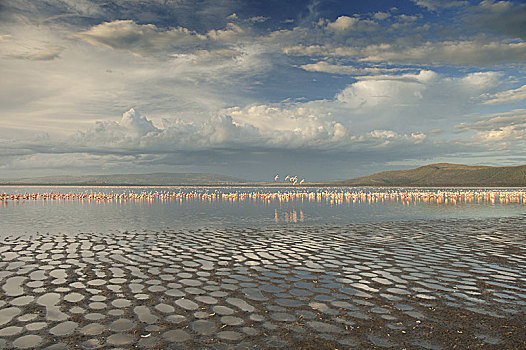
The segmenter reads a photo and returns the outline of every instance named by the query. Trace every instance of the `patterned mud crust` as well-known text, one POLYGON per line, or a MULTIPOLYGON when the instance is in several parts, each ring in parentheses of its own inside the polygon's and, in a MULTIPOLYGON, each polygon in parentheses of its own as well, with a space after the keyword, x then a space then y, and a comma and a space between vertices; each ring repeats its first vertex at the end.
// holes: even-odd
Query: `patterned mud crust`
POLYGON ((0 245, 0 348, 94 349, 98 348, 191 349, 328 349, 367 348, 448 349, 457 348, 526 349, 526 216, 509 218, 409 221, 309 227, 274 227, 266 229, 203 229, 190 231, 40 234, 29 237, 6 237, 0 245))

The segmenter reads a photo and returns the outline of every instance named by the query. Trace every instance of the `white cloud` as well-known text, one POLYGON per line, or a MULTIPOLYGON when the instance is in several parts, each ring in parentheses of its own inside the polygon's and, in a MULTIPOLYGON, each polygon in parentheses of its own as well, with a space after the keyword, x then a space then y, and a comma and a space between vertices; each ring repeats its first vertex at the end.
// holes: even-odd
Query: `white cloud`
POLYGON ((142 136, 146 135, 151 132, 157 132, 160 130, 154 126, 152 122, 145 117, 142 116, 132 108, 128 111, 124 113, 119 125, 127 129, 131 133, 138 136, 142 136))
POLYGON ((202 150, 214 148, 249 148, 258 147, 262 148, 273 147, 285 149, 303 147, 318 149, 327 149, 333 147, 334 142, 345 141, 350 132, 342 124, 332 121, 325 121, 299 107, 294 109, 280 109, 275 107, 259 105, 243 108, 233 108, 225 110, 223 115, 211 117, 203 122, 198 123, 176 119, 163 119, 163 128, 156 128, 151 121, 141 116, 132 109, 124 114, 120 122, 109 121, 96 123, 95 127, 91 128, 86 131, 79 131, 70 141, 79 147, 99 150, 124 149, 141 149, 146 152, 159 151, 202 150))
POLYGON ((485 99, 484 104, 490 104, 488 105, 507 103, 520 101, 526 99, 526 84, 516 89, 513 89, 499 92, 494 94, 484 94, 481 98, 485 99))
POLYGON ((458 132, 463 132, 474 131, 473 141, 481 143, 494 143, 501 147, 509 147, 512 142, 517 142, 522 143, 526 142, 526 109, 520 109, 507 112, 481 117, 481 120, 471 123, 462 123, 455 126, 458 132))
POLYGON ((220 41, 227 41, 234 40, 242 35, 244 31, 241 27, 233 23, 227 23, 226 29, 220 30, 211 30, 206 34, 209 39, 220 41))
POLYGON ((522 62, 526 54, 526 43, 522 42, 515 43, 466 41, 447 41, 445 42, 427 42, 420 46, 408 47, 400 47, 390 44, 373 44, 363 47, 328 45, 295 45, 283 47, 283 52, 288 55, 307 56, 327 56, 356 58, 364 62, 401 62, 405 64, 417 63, 432 64, 439 64, 443 63, 465 65, 489 65, 499 63, 505 63, 522 62))
POLYGON ((97 4, 91 1, 87 0, 60 0, 56 2, 61 2, 66 7, 68 12, 76 14, 87 17, 99 15, 103 14, 104 10, 97 4))
POLYGON ((358 81, 349 85, 336 95, 335 103, 327 104, 319 107, 332 112, 334 117, 339 121, 352 120, 353 129, 362 132, 373 129, 388 129, 400 133, 417 133, 423 130, 444 129, 452 128, 456 120, 478 108, 480 94, 498 87, 500 74, 493 72, 474 73, 459 77, 447 77, 428 70, 423 70, 416 74, 405 74, 357 77, 358 81))
MULTIPOLYGON (((38 158, 46 162, 38 166, 62 166, 44 155, 52 154, 62 159, 70 159, 78 164, 85 158, 87 166, 108 159, 114 167, 136 166, 141 167, 152 162, 159 165, 208 162, 222 164, 235 155, 243 162, 249 162, 248 154, 258 159, 273 152, 309 152, 310 155, 325 152, 332 154, 366 154, 372 159, 379 159, 389 153, 392 160, 414 159, 426 154, 434 157, 438 152, 449 154, 460 151, 459 143, 437 143, 432 131, 438 125, 448 128, 444 120, 469 111, 472 99, 495 87, 499 80, 498 73, 475 73, 453 78, 424 70, 416 74, 406 74, 360 77, 358 81, 348 86, 330 100, 274 104, 258 104, 223 109, 220 113, 199 120, 176 117, 180 114, 175 110, 162 121, 154 124, 150 118, 142 116, 133 109, 125 112, 119 121, 102 121, 65 139, 46 138, 23 142, 13 142, 10 147, 2 147, 10 152, 2 156, 5 162, 18 160, 27 165, 36 151, 40 154, 38 158)), ((479 125, 477 147, 482 147, 479 140, 520 140, 522 121, 516 120, 518 126, 503 125, 499 128, 485 128, 479 125)), ((476 126, 471 126, 466 128, 473 131, 476 126)))
POLYGON ((390 17, 391 15, 390 13, 384 12, 377 12, 373 15, 373 19, 374 18, 378 20, 384 20, 390 17))
POLYGON ((316 152, 330 151, 337 152, 362 151, 388 148, 411 144, 420 144, 427 139, 425 133, 400 133, 387 129, 375 130, 362 134, 352 134, 350 129, 342 124, 333 120, 330 115, 318 115, 316 109, 300 104, 278 106, 256 105, 243 108, 231 108, 224 111, 231 113, 211 117, 203 122, 199 123, 172 118, 163 120, 162 127, 155 126, 152 121, 132 109, 124 113, 120 121, 99 121, 93 126, 63 139, 46 137, 24 141, 14 141, 1 147, 5 150, 0 156, 12 158, 21 157, 27 161, 31 160, 35 152, 41 154, 37 156, 51 165, 49 157, 39 156, 48 154, 69 155, 64 159, 71 159, 76 154, 92 155, 98 157, 109 155, 122 157, 122 161, 129 161, 130 157, 141 157, 141 162, 147 154, 156 155, 156 160, 175 153, 222 151, 241 152, 247 150, 266 152, 273 150, 310 150, 316 152))
POLYGON ((0 35, 0 43, 7 42, 12 40, 12 35, 8 34, 4 34, 6 35, 0 35))
POLYGON ((390 144, 419 144, 427 140, 427 131, 444 125, 442 121, 457 118, 470 110, 481 93, 494 88, 498 85, 500 74, 492 72, 474 73, 455 78, 445 77, 430 70, 423 70, 416 74, 407 74, 359 77, 358 81, 347 86, 331 100, 323 100, 270 105, 260 104, 222 109, 220 113, 199 122, 170 117, 163 120, 162 127, 153 125, 151 121, 141 116, 133 110, 126 112, 120 122, 100 122, 93 128, 76 134, 75 144, 98 148, 108 148, 154 150, 171 150, 247 148, 311 149, 318 150, 345 149, 349 147, 385 147, 390 144))
POLYGON ((163 119, 163 128, 158 128, 153 125, 152 121, 140 115, 133 108, 124 113, 122 118, 119 122, 111 121, 105 121, 97 122, 95 126, 85 131, 79 131, 65 142, 83 151, 111 153, 124 151, 150 153, 167 153, 188 150, 202 150, 217 147, 233 147, 237 144, 245 144, 251 140, 256 140, 258 136, 256 131, 249 127, 241 127, 233 123, 231 116, 216 116, 199 123, 186 121, 178 119, 163 119))
POLYGON ((466 11, 464 20, 473 27, 482 30, 486 31, 490 30, 494 32, 505 36, 509 38, 519 38, 526 39, 526 21, 523 19, 526 18, 526 4, 522 2, 483 0, 478 5, 469 7, 466 11))
POLYGON ((375 31, 378 27, 378 23, 373 20, 367 19, 361 19, 358 17, 341 16, 332 22, 326 19, 319 19, 318 26, 322 27, 328 34, 332 34, 337 37, 343 38, 350 35, 354 33, 366 32, 370 33, 375 31))
POLYGON ((110 118, 129 106, 135 106, 141 110, 148 110, 153 120, 157 121, 175 109, 181 118, 199 120, 207 118, 226 106, 245 103, 243 95, 248 83, 253 84, 253 78, 271 68, 267 48, 257 43, 241 43, 234 45, 217 46, 210 50, 197 46, 181 53, 176 52, 179 48, 166 51, 161 48, 170 37, 185 36, 185 31, 162 32, 158 38, 155 31, 148 26, 144 28, 128 21, 126 26, 131 25, 132 32, 138 27, 146 33, 141 42, 141 55, 133 55, 127 50, 109 50, 103 45, 94 46, 71 35, 70 31, 63 28, 53 31, 30 25, 21 25, 0 43, 0 75, 3 79, 0 85, 0 102, 3 112, 0 116, 0 124, 9 131, 6 138, 25 137, 39 131, 45 131, 54 136, 68 134, 93 122, 110 118), (58 51, 45 51, 46 45, 51 45, 58 51), (159 48, 153 56, 146 53, 152 51, 157 44, 159 48), (150 44, 150 51, 145 49, 150 44))
POLYGON ((314 72, 319 72, 339 74, 348 74, 350 75, 363 74, 363 69, 357 68, 353 66, 346 66, 334 64, 331 64, 325 61, 319 61, 319 62, 308 64, 302 65, 299 67, 307 71, 314 72))
POLYGON ((478 137, 483 141, 488 142, 518 140, 524 140, 526 136, 526 123, 518 125, 510 126, 505 126, 500 128, 496 130, 491 130, 479 133, 478 137))
POLYGON ((394 76, 380 76, 364 77, 357 82, 349 86, 337 95, 337 100, 344 103, 352 108, 366 108, 389 105, 394 106, 399 105, 403 106, 409 104, 413 105, 419 103, 424 99, 424 93, 434 81, 438 80, 438 75, 431 71, 422 71, 417 74, 409 74, 394 76))
POLYGON ((368 138, 384 140, 383 142, 375 147, 382 147, 384 148, 394 142, 412 144, 417 145, 423 143, 428 136, 424 133, 399 134, 391 130, 374 130, 367 134, 368 138))
POLYGON ((38 50, 34 49, 28 52, 28 50, 23 50, 26 52, 14 53, 7 55, 8 58, 23 59, 39 61, 43 61, 52 60, 58 58, 63 50, 61 47, 55 46, 52 46, 38 50))
POLYGON ((357 67, 350 65, 332 64, 325 61, 320 61, 315 63, 300 65, 299 67, 307 71, 314 72, 320 72, 336 74, 349 75, 377 74, 402 72, 415 69, 411 68, 394 68, 372 67, 357 67))
POLYGON ((468 2, 466 1, 462 1, 442 0, 410 0, 413 2, 417 5, 425 8, 432 11, 435 11, 439 9, 446 8, 452 8, 464 6, 468 4, 468 2))
POLYGON ((359 22, 359 18, 344 16, 340 16, 333 22, 328 22, 326 26, 328 30, 331 30, 336 32, 340 32, 348 30, 359 22))
MULTIPOLYGON (((193 47, 207 38, 206 36, 191 31, 185 28, 180 27, 167 30, 162 30, 151 24, 140 25, 131 20, 117 20, 117 21, 102 23, 76 35, 79 38, 93 45, 102 46, 114 49, 124 49, 136 52, 146 52, 154 50, 164 50, 184 47, 189 46, 193 47)), ((215 38, 221 34, 214 33, 215 38)))
POLYGON ((36 61, 45 61, 52 60, 59 57, 64 48, 56 41, 60 40, 57 34, 47 28, 43 28, 36 26, 23 26, 10 31, 10 34, 0 35, 0 56, 9 59, 20 59, 36 61))
POLYGON ((249 19, 250 22, 257 23, 261 23, 265 22, 270 19, 269 17, 261 16, 254 16, 249 19))
MULTIPOLYGON (((8 146, 0 145, 1 156, 24 156, 29 165, 31 154, 61 154, 66 159, 87 159, 92 165, 114 156, 112 164, 159 162, 181 162, 174 154, 207 153, 207 160, 229 163, 223 151, 241 157, 247 149, 268 154, 279 149, 280 155, 305 152, 305 159, 324 152, 340 152, 345 160, 351 152, 357 157, 383 160, 390 151, 399 159, 421 152, 435 155, 439 148, 432 148, 439 137, 451 138, 455 125, 487 110, 505 110, 510 102, 518 104, 525 99, 522 64, 526 55, 526 43, 517 39, 524 35, 523 5, 504 1, 483 1, 473 7, 457 1, 414 0, 419 5, 435 12, 449 7, 455 18, 440 18, 423 10, 404 15, 398 10, 319 19, 314 7, 309 17, 297 17, 290 26, 275 18, 228 16, 236 12, 246 14, 234 0, 205 7, 188 0, 166 3, 170 13, 160 14, 159 10, 166 2, 114 2, 114 9, 87 1, 70 0, 37 2, 9 0, 0 28, 0 104, 2 108, 0 123, 6 130, 1 138, 19 140, 8 146), (22 143, 38 131, 48 132, 51 138, 22 143), (130 110, 120 119, 113 118, 131 106, 147 113, 148 118, 130 110), (484 65, 495 71, 466 74, 484 65), (76 130, 82 130, 60 142, 56 140, 72 134, 76 130), (473 27, 465 28, 466 21, 472 21, 473 27), (144 13, 138 13, 141 5, 145 6, 144 13)), ((473 123, 460 137, 476 134, 481 148, 485 139, 518 144, 523 120, 494 119, 491 127, 473 123)), ((445 153, 458 146, 444 142, 445 153)), ((59 165, 46 156, 41 156, 49 164, 59 165)))
POLYGON ((224 111, 232 116, 233 120, 237 125, 255 128, 264 139, 266 144, 273 147, 292 148, 298 147, 329 148, 338 147, 340 142, 348 142, 350 133, 347 127, 342 124, 331 119, 329 115, 320 112, 317 108, 312 108, 301 103, 281 106, 255 105, 242 108, 232 108, 224 111))
POLYGON ((117 20, 96 25, 87 30, 77 34, 74 36, 96 46, 101 46, 112 49, 128 50, 136 54, 145 55, 160 53, 191 53, 207 51, 222 50, 232 44, 240 44, 238 39, 242 38, 245 32, 243 28, 233 23, 227 23, 225 29, 213 29, 203 34, 181 27, 166 29, 162 29, 152 24, 138 24, 131 20, 117 20))
POLYGON ((402 15, 397 16, 398 19, 403 22, 413 22, 417 20, 418 18, 418 16, 410 15, 400 14, 402 15))
POLYGON ((501 62, 521 62, 526 54, 526 43, 479 42, 471 41, 462 41, 458 42, 451 41, 437 43, 429 42, 417 47, 402 48, 398 49, 391 46, 378 46, 365 48, 362 52, 364 55, 360 58, 365 61, 384 62, 405 62, 467 64, 493 64, 501 62))

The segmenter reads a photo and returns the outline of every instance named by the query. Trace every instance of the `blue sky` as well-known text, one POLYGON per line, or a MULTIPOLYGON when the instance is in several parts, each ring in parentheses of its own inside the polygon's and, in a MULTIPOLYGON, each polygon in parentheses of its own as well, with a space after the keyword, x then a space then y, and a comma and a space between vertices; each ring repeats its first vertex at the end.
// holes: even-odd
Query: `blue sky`
POLYGON ((276 173, 297 175, 313 181, 347 178, 382 170, 407 168, 437 162, 494 165, 521 165, 526 163, 526 5, 520 1, 450 1, 428 0, 386 1, 252 1, 230 0, 206 1, 169 0, 103 1, 79 0, 5 0, 0 3, 0 77, 0 177, 10 177, 64 174, 141 173, 164 171, 187 172, 214 172, 258 180, 271 180, 276 173))

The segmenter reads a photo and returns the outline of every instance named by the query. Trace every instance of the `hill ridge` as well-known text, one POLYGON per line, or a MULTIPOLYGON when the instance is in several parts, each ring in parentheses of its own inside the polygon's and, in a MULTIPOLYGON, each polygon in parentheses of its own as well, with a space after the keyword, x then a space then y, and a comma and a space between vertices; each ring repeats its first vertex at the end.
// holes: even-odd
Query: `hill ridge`
POLYGON ((162 186, 191 185, 220 185, 242 183, 247 183, 247 180, 225 175, 193 172, 188 173, 154 172, 156 173, 138 174, 121 174, 99 175, 68 175, 46 176, 28 178, 10 179, 1 179, 0 184, 5 185, 154 185, 162 186))
POLYGON ((410 169, 400 170, 392 170, 379 172, 369 175, 336 182, 334 184, 349 186, 414 186, 431 187, 460 186, 519 187, 526 186, 526 165, 497 167, 474 165, 476 166, 450 163, 435 163, 410 169))

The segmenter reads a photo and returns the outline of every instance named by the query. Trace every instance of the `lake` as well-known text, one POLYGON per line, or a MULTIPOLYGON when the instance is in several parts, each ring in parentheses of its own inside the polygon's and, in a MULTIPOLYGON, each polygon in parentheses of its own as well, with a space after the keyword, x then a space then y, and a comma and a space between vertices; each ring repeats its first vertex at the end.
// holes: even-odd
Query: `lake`
POLYGON ((216 187, 0 187, 0 193, 19 195, 35 193, 46 194, 49 198, 6 200, 0 201, 1 235, 33 233, 38 232, 98 232, 140 230, 153 230, 206 227, 261 227, 277 225, 318 225, 409 220, 417 219, 458 218, 477 218, 511 216, 526 213, 526 191, 517 189, 447 189, 385 188, 381 189, 361 188, 350 189, 330 188, 309 188, 287 187, 278 188, 216 187), (71 198, 64 195, 76 195, 71 198))
POLYGON ((524 316, 526 312, 526 191, 519 189, 391 189, 183 187, 156 188, 148 187, 4 187, 0 189, 0 348, 89 349, 101 348, 182 349, 348 349, 391 348, 428 349, 477 348, 517 349, 526 347, 524 316))

